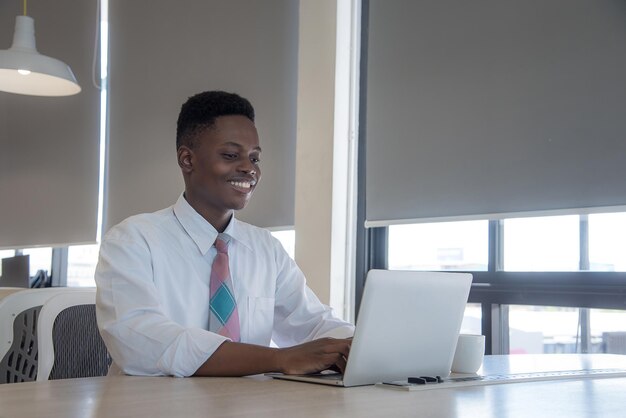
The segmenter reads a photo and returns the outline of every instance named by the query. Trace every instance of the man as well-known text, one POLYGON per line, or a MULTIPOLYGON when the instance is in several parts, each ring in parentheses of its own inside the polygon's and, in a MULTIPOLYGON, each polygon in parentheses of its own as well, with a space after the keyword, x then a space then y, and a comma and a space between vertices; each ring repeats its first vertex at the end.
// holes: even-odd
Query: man
POLYGON ((293 374, 314 372, 331 368, 343 370, 349 351, 353 326, 334 317, 328 307, 322 304, 306 285, 303 274, 270 232, 236 220, 233 212, 245 207, 261 177, 259 139, 254 123, 254 109, 248 101, 235 94, 213 91, 194 95, 182 106, 177 125, 177 155, 186 189, 172 207, 154 213, 133 216, 110 230, 102 242, 96 276, 98 289, 96 308, 100 331, 117 368, 128 374, 140 375, 209 376, 238 376, 270 372, 293 374), (269 347, 272 340, 281 348, 269 347))

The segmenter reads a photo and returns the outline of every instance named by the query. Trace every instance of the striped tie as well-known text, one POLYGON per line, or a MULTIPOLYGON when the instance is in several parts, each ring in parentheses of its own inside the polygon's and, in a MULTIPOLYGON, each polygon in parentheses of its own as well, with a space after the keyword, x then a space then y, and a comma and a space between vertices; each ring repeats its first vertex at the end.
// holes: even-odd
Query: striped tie
POLYGON ((230 275, 228 253, 227 253, 230 237, 225 234, 219 234, 214 244, 217 250, 217 253, 213 262, 210 279, 210 311, 209 330, 229 338, 233 341, 240 342, 240 329, 238 313, 236 301, 233 290, 232 280, 230 275))

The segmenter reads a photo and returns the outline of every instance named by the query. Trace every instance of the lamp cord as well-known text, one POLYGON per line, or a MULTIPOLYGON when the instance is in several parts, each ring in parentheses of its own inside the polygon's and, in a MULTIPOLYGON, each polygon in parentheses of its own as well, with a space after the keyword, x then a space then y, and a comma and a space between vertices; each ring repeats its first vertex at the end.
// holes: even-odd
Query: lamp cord
POLYGON ((96 23, 95 27, 96 27, 95 31, 94 42, 93 54, 92 67, 92 82, 96 89, 100 90, 103 88, 98 81, 96 75, 97 59, 99 48, 100 26, 100 17, 101 9, 100 0, 97 0, 96 23))

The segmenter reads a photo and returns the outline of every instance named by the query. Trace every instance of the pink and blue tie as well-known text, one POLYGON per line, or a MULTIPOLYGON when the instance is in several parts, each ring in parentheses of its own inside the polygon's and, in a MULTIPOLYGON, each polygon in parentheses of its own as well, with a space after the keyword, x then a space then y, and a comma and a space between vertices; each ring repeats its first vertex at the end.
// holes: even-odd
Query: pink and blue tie
POLYGON ((225 234, 219 234, 214 244, 217 250, 217 253, 213 262, 210 279, 210 309, 209 330, 229 338, 233 341, 240 342, 240 326, 236 301, 233 290, 233 286, 229 268, 228 247, 230 237, 225 234))

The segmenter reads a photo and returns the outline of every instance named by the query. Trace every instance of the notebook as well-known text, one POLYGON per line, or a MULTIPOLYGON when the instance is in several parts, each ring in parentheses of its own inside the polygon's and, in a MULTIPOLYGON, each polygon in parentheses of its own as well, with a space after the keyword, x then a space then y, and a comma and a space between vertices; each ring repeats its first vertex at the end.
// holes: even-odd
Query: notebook
POLYGON ((445 377, 449 375, 473 275, 466 273, 425 272, 382 270, 371 270, 367 276, 354 337, 344 374, 328 373, 309 375, 293 375, 269 374, 274 378, 348 387, 374 384, 378 382, 401 380, 408 377, 431 376, 445 377))

